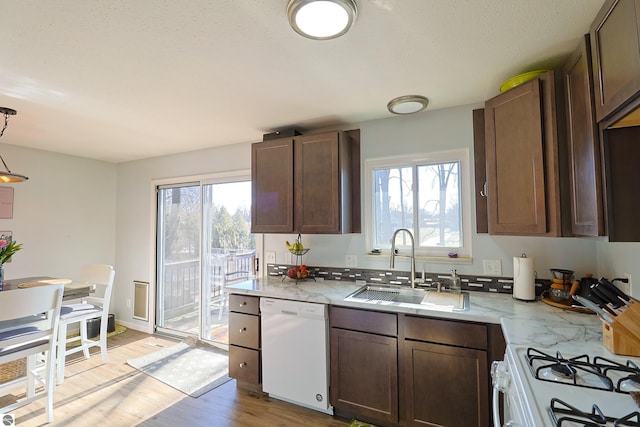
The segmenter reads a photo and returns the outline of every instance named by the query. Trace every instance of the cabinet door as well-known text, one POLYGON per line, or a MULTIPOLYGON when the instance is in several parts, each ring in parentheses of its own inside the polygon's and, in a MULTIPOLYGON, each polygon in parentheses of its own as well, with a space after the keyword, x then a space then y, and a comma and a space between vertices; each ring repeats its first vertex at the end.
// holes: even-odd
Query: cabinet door
POLYGON ((405 383, 406 422, 408 426, 438 425, 450 427, 489 426, 489 393, 487 356, 485 351, 469 349, 405 340, 403 349, 405 372, 404 385, 405 383))
POLYGON ((392 423, 398 423, 397 338, 332 328, 331 333, 331 403, 338 412, 343 411, 351 415, 358 415, 373 421, 392 423))
POLYGON ((284 139, 252 144, 252 217, 251 232, 256 233, 281 233, 294 231, 293 214, 293 139, 284 139))
POLYGON ((589 38, 587 34, 578 48, 571 56, 564 69, 564 74, 566 97, 568 143, 569 149, 571 205, 571 229, 573 234, 581 236, 598 236, 604 234, 604 228, 599 141, 597 127, 593 107, 593 81, 591 69, 591 56, 589 38))
POLYGON ((343 233, 351 230, 343 230, 343 224, 349 226, 351 219, 351 214, 347 206, 343 206, 342 199, 350 199, 350 174, 348 170, 351 162, 348 144, 348 137, 341 132, 330 132, 314 135, 296 137, 294 150, 295 154, 295 222, 296 230, 301 233, 343 233))
POLYGON ((640 90, 640 42, 639 38, 640 18, 640 0, 608 0, 600 11, 591 28, 591 37, 595 85, 595 103, 597 120, 600 121, 637 94, 640 90))
POLYGON ((476 222, 476 233, 488 233, 487 202, 487 194, 486 161, 485 124, 484 109, 473 110, 473 124, 474 156, 475 186, 476 222))
POLYGON ((521 234, 539 235, 547 233, 547 216, 543 135, 543 106, 541 96, 541 80, 535 79, 489 100, 485 104, 486 149, 489 211, 488 209, 489 229, 490 234, 521 234))

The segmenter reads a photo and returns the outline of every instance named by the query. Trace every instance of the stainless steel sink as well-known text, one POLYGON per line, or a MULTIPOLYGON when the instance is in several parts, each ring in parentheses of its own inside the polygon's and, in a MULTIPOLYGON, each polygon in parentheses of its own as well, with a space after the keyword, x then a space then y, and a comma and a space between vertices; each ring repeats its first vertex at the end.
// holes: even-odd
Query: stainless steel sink
POLYGON ((429 310, 450 311, 468 311, 470 306, 469 295, 467 292, 463 292, 463 304, 462 308, 455 308, 451 305, 447 304, 435 304, 431 303, 425 304, 423 301, 428 292, 437 292, 416 288, 415 289, 397 286, 387 285, 366 285, 347 296, 344 300, 349 301, 380 305, 400 306, 417 308, 429 310))

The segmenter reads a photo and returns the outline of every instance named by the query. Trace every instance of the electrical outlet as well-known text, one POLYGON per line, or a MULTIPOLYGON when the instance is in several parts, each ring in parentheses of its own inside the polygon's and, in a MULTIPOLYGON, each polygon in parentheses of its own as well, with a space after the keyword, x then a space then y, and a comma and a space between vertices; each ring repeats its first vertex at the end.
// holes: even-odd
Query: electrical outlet
POLYGON ((624 283, 616 282, 622 285, 627 289, 622 289, 623 292, 630 296, 634 296, 632 294, 633 291, 631 274, 629 273, 624 273, 624 277, 628 280, 628 283, 624 283))
POLYGON ((346 260, 345 259, 346 267, 348 268, 352 268, 357 267, 357 256, 355 255, 347 255, 345 256, 346 260))
POLYGON ((485 275, 493 275, 498 276, 502 274, 501 264, 501 260, 497 259, 499 260, 483 260, 483 270, 485 275))
POLYGON ((275 264, 276 262, 276 252, 274 251, 269 251, 265 252, 265 260, 267 264, 275 264))

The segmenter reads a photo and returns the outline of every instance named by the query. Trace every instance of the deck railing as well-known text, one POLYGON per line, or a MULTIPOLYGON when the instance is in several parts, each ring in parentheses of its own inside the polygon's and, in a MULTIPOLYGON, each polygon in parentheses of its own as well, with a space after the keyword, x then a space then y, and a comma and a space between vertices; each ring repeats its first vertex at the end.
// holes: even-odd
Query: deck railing
MULTIPOLYGON (((164 289, 164 319, 168 319, 197 311, 200 300, 200 265, 197 259, 166 263, 164 265, 163 285, 164 289)), ((255 250, 239 253, 231 253, 224 255, 211 255, 208 277, 210 281, 210 298, 215 299, 220 297, 228 277, 238 276, 240 272, 246 272, 247 277, 253 276, 255 263, 255 250)))

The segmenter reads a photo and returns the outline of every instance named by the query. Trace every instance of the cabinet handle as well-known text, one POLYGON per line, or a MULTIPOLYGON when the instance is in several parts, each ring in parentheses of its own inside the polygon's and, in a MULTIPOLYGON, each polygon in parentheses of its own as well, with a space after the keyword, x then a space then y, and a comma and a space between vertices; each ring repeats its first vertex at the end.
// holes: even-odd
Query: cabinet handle
POLYGON ((245 362, 243 362, 238 365, 240 366, 238 367, 243 368, 247 366, 247 363, 245 362))
POLYGON ((247 305, 247 304, 246 300, 245 302, 242 302, 238 305, 241 307, 243 307, 247 305))
POLYGON ((244 327, 240 329, 239 332, 241 333, 246 331, 247 330, 246 327, 244 327))
POLYGON ((480 195, 483 197, 487 197, 487 183, 486 180, 483 186, 483 188, 480 192, 480 195))

